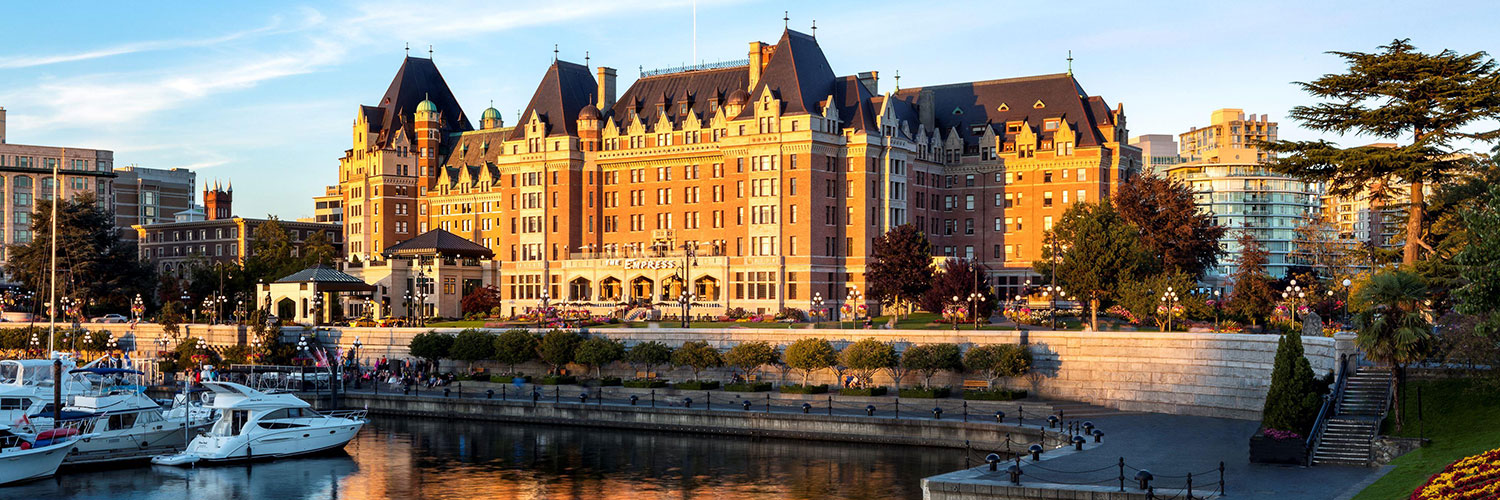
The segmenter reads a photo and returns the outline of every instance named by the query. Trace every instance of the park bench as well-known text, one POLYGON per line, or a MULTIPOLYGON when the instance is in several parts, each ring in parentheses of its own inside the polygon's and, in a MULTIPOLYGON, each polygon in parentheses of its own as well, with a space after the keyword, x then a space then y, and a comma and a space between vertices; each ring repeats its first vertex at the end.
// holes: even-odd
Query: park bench
POLYGON ((988 380, 978 380, 966 379, 963 383, 963 390, 985 390, 990 388, 990 384, 988 380))

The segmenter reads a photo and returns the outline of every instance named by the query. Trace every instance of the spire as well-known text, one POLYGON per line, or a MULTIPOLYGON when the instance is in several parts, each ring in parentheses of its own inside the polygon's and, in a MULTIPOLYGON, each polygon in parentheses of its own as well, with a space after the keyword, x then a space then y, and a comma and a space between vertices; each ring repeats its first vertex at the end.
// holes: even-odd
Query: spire
POLYGON ((816 22, 815 18, 812 22, 811 31, 812 37, 816 39, 816 33, 817 29, 816 22))
POLYGON ((1067 76, 1073 76, 1073 71, 1072 66, 1073 58, 1070 50, 1068 50, 1068 55, 1067 59, 1068 65, 1067 76))
POLYGON ((585 66, 586 68, 590 67, 590 55, 588 51, 586 51, 585 60, 585 66))
POLYGON ((431 45, 429 45, 429 59, 431 60, 433 56, 433 46, 431 45))
POLYGON ((559 53, 558 44, 554 44, 554 62, 555 64, 558 60, 558 55, 559 53))
POLYGON ((784 11, 784 30, 789 28, 789 11, 784 11))

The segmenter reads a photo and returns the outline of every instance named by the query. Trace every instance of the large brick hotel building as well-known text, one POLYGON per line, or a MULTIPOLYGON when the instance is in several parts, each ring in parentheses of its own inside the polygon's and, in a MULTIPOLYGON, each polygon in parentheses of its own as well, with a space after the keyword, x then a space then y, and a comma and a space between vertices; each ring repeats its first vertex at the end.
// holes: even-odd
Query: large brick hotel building
POLYGON ((340 161, 340 186, 345 205, 346 254, 367 281, 381 283, 389 314, 401 315, 414 267, 383 256, 387 248, 431 230, 448 230, 494 251, 494 260, 425 273, 447 274, 441 294, 455 299, 472 287, 490 283, 500 287, 511 311, 533 306, 544 292, 553 300, 607 307, 635 299, 675 304, 685 286, 710 313, 734 306, 771 312, 785 306, 807 309, 815 293, 836 307, 851 289, 865 291, 864 274, 873 239, 899 224, 912 223, 928 234, 938 255, 974 259, 1001 293, 1012 294, 1042 251, 1044 231, 1074 202, 1098 200, 1140 166, 1139 150, 1127 145, 1124 111, 1086 93, 1070 73, 880 91, 875 72, 838 77, 814 37, 788 29, 775 44, 751 42, 748 61, 642 74, 630 87, 617 94, 615 69, 555 61, 548 69, 518 121, 508 127, 494 108, 484 110, 476 130, 430 59, 408 57, 377 106, 361 106, 354 120, 353 146, 340 161))

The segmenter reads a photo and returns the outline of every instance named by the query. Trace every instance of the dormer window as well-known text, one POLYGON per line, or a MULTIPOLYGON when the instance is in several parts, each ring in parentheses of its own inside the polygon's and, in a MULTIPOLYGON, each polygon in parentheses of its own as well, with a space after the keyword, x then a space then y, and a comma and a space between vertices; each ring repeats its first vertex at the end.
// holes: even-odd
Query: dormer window
POLYGON ((1049 119, 1044 122, 1044 131, 1056 131, 1059 125, 1059 120, 1055 119, 1049 119))
POLYGON ((680 105, 680 109, 679 113, 683 115, 684 115, 688 114, 689 110, 689 108, 688 104, 684 102, 680 105))
POLYGON ((971 128, 971 134, 976 136, 983 135, 985 129, 985 125, 972 125, 971 128))
POLYGON ((1022 125, 1019 123, 1008 123, 1006 129, 1008 133, 1017 133, 1021 131, 1022 125))
POLYGON ((716 113, 718 110, 718 103, 716 102, 711 101, 710 104, 709 109, 710 113, 716 113))

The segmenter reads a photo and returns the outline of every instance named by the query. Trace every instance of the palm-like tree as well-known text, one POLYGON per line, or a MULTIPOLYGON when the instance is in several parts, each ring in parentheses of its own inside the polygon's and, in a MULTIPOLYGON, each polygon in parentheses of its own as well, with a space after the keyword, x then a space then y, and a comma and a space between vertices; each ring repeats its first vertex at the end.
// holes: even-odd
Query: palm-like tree
MULTIPOLYGON (((1360 309, 1355 321, 1358 329, 1356 344, 1369 358, 1392 369, 1397 382, 1395 396, 1399 396, 1405 382, 1405 365, 1419 361, 1426 355, 1433 329, 1425 303, 1429 290, 1423 278, 1408 271, 1389 271, 1372 276, 1357 292, 1354 301, 1360 309)), ((1395 414, 1397 430, 1403 424, 1401 405, 1397 404, 1395 414)))

